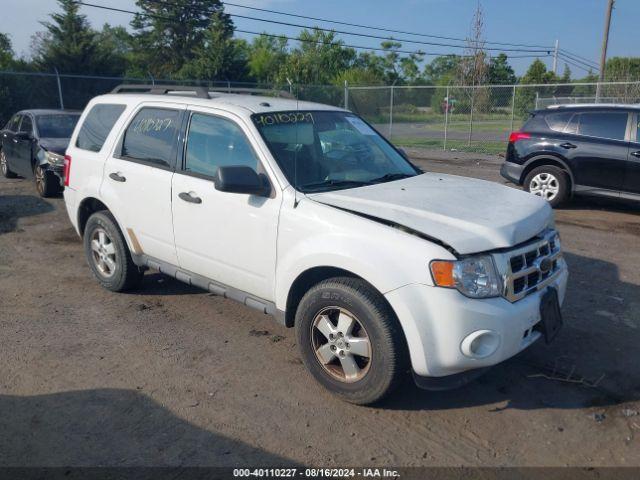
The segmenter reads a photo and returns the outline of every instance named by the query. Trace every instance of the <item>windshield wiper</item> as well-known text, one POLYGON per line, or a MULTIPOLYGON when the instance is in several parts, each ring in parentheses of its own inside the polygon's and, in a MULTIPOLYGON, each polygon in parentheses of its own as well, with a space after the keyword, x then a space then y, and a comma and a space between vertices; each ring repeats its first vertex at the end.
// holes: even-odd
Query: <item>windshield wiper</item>
POLYGON ((357 187, 362 186, 371 185, 371 182, 367 181, 345 180, 329 179, 320 182, 316 182, 303 185, 299 187, 305 190, 313 190, 325 188, 335 189, 344 188, 357 187))
POLYGON ((380 183, 392 181, 411 177, 415 176, 414 174, 400 173, 389 173, 380 177, 370 180, 371 183, 380 183))

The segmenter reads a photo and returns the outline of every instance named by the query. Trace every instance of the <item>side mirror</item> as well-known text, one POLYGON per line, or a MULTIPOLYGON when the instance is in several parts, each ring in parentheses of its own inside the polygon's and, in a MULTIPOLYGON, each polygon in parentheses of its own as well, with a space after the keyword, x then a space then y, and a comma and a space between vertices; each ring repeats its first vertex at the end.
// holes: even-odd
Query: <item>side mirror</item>
POLYGON ((251 168, 246 166, 225 166, 218 168, 214 178, 214 185, 217 190, 230 193, 247 194, 261 196, 269 196, 270 192, 270 187, 267 181, 251 168))

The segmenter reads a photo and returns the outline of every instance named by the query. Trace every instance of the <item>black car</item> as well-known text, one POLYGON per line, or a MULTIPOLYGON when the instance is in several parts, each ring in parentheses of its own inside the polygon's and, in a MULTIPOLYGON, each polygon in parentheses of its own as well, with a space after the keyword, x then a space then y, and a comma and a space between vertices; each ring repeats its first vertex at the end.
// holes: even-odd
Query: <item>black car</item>
POLYGON ((546 198, 553 206, 557 206, 574 194, 586 194, 640 200, 640 105, 614 105, 594 104, 557 106, 533 112, 520 131, 514 132, 510 135, 505 161, 501 168, 501 176, 523 187, 528 191, 546 198))
POLYGON ((80 116, 80 112, 57 110, 24 110, 15 114, 0 133, 0 168, 4 177, 11 178, 17 175, 27 178, 34 178, 38 192, 41 196, 46 197, 54 195, 62 189, 63 181, 64 155, 71 135, 80 116))

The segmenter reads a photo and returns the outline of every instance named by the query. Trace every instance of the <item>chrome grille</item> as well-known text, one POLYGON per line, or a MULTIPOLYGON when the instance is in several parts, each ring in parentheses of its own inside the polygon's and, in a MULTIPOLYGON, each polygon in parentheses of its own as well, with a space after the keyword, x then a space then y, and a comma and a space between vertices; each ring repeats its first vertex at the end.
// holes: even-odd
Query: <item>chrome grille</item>
POLYGON ((512 250, 495 254, 496 263, 503 281, 503 296, 512 303, 544 287, 553 281, 564 267, 559 239, 555 230, 549 229, 525 244, 512 250))

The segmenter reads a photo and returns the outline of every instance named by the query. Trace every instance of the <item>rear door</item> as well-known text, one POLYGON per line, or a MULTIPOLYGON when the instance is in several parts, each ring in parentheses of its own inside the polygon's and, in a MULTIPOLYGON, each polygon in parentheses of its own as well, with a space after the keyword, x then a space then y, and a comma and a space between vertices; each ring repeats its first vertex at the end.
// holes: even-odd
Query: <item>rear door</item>
POLYGON ((640 112, 635 112, 633 116, 631 131, 631 141, 629 145, 627 168, 625 176, 625 182, 622 191, 636 194, 640 194, 640 112))
POLYGON ((15 114, 8 123, 6 128, 2 134, 2 150, 4 153, 9 169, 17 173, 15 169, 14 150, 15 133, 17 133, 20 124, 21 116, 20 114, 15 114))
POLYGON ((176 265, 178 264, 174 242, 171 206, 171 182, 175 166, 177 149, 185 105, 160 102, 146 102, 135 109, 126 124, 115 149, 106 161, 101 189, 101 195, 116 217, 120 226, 126 231, 135 253, 141 254, 176 265))
POLYGON ((572 169, 577 190, 597 190, 601 189, 617 191, 623 186, 628 153, 628 138, 627 133, 629 122, 629 112, 617 110, 606 111, 597 110, 580 112, 572 122, 577 128, 577 134, 568 136, 567 141, 560 145, 567 152, 566 156, 572 169))
POLYGON ((14 137, 14 145, 13 156, 15 160, 15 172, 23 176, 28 178, 33 176, 32 155, 35 138, 32 118, 28 113, 22 116, 19 130, 19 134, 14 137))

